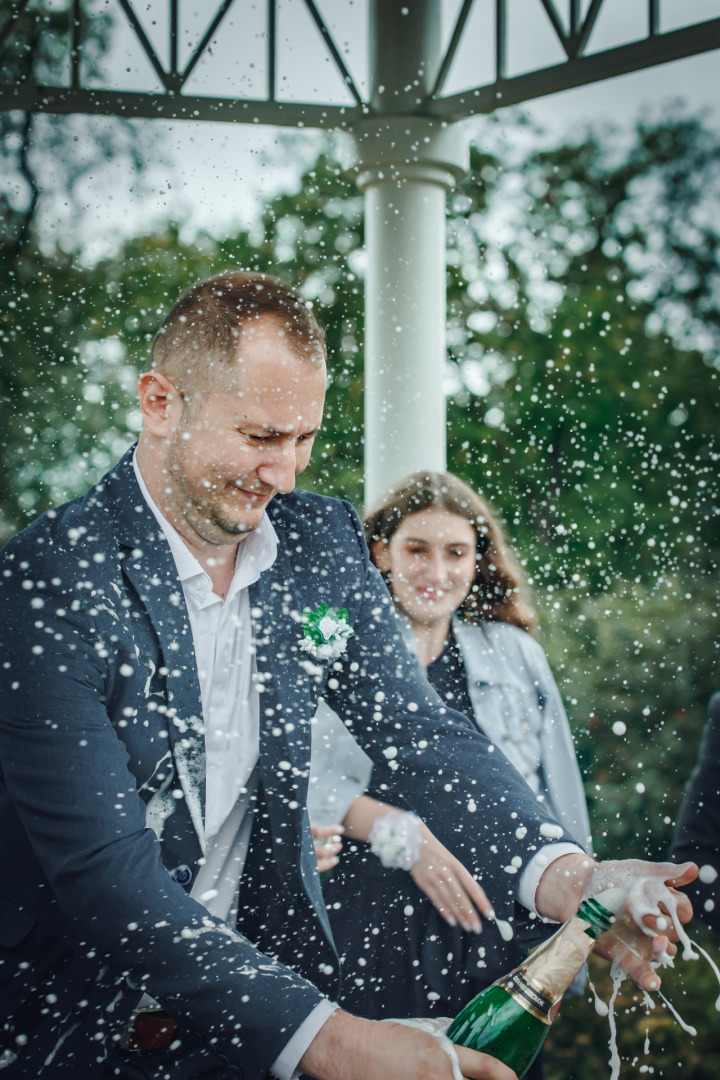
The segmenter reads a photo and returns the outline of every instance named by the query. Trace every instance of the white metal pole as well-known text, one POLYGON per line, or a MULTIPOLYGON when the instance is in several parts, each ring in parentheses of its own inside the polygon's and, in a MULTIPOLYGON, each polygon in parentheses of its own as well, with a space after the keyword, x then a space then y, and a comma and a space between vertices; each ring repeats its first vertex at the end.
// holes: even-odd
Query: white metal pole
POLYGON ((463 170, 464 144, 456 129, 423 119, 393 118, 368 122, 356 133, 360 160, 357 185, 364 191, 367 262, 365 313, 365 504, 370 507, 391 483, 418 469, 444 470, 446 461, 445 408, 443 381, 446 356, 445 197, 463 170))
POLYGON ((391 483, 418 469, 443 470, 446 462, 445 403, 442 386, 446 356, 445 197, 466 170, 467 148, 458 126, 416 115, 416 111, 430 91, 438 71, 441 45, 440 0, 370 0, 371 107, 374 115, 355 128, 358 186, 365 194, 367 273, 365 291, 365 503, 372 506, 391 483))

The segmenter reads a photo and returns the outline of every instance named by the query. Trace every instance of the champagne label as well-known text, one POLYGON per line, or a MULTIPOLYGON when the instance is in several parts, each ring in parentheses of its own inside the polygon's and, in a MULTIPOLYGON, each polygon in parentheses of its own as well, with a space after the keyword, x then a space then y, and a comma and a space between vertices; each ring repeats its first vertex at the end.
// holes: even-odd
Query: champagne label
POLYGON ((523 975, 519 970, 512 973, 504 979, 499 980, 499 984, 519 1004, 528 1012, 544 1023, 550 1025, 553 1019, 550 1015, 554 1002, 538 991, 523 975))

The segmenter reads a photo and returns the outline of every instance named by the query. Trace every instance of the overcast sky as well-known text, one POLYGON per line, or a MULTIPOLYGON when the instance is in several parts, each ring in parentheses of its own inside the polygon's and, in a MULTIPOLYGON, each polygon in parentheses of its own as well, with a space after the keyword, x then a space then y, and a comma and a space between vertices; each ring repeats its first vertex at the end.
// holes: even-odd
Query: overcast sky
MULTIPOLYGON (((110 251, 121 236, 148 229, 169 216, 183 223, 189 235, 200 227, 220 235, 252 220, 264 198, 295 183, 301 162, 310 158, 318 141, 312 132, 289 153, 285 129, 242 124, 150 121, 139 122, 150 150, 149 184, 139 195, 125 160, 110 161, 84 184, 82 217, 72 217, 57 204, 48 208, 48 223, 59 235, 79 240, 95 255, 110 251)), ((690 112, 704 111, 710 124, 720 129, 720 113, 716 104, 720 87, 720 55, 715 51, 530 102, 522 109, 546 130, 547 143, 578 136, 588 122, 613 122, 628 130, 641 115, 661 116, 680 101, 690 112)), ((231 82, 241 96, 264 96, 264 5, 243 0, 236 10, 243 23, 224 22, 208 65, 198 65, 187 92, 229 94, 231 82)), ((281 93, 306 101, 339 100, 336 76, 301 0, 279 0, 281 93)), ((538 0, 515 0, 509 6, 509 74, 562 61, 562 52, 538 0)), ((362 93, 367 93, 366 0, 327 0, 319 5, 362 93)), ((490 79, 476 75, 491 68, 492 27, 481 22, 493 6, 484 1, 475 5, 475 22, 470 21, 446 88, 448 94, 490 79)), ((598 51, 645 35, 647 0, 606 0, 588 51, 598 51)), ((156 91, 154 72, 138 50, 134 39, 121 24, 109 63, 116 85, 156 91)), ((720 0, 661 0, 662 31, 720 15, 720 0)), ((135 7, 162 56, 167 22, 164 0, 136 0, 135 7)), ((189 54, 211 10, 203 4, 181 7, 185 56, 189 54), (201 12, 193 22, 189 11, 201 12)), ((460 0, 445 0, 444 36, 450 36, 460 0)), ((472 131, 483 121, 468 121, 472 131)), ((556 0, 562 13, 564 0, 556 0)))

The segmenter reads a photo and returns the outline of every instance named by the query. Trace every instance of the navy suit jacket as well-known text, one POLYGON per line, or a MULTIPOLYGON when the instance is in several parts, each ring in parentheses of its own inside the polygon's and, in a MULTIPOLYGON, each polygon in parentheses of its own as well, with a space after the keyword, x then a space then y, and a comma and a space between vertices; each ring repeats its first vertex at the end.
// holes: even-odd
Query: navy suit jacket
POLYGON ((709 701, 709 715, 698 754, 697 764, 689 780, 685 796, 678 815, 674 838, 669 857, 676 862, 693 861, 701 866, 701 876, 683 889, 692 898, 695 914, 715 930, 720 932, 720 693, 715 693, 709 701))
POLYGON ((100 1061, 143 989, 152 994, 183 1027, 201 1034, 247 1078, 262 1078, 287 1040, 326 992, 336 992, 338 964, 321 894, 305 802, 310 752, 310 724, 321 694, 348 725, 388 784, 388 799, 396 788, 484 884, 500 917, 513 918, 517 855, 524 863, 543 842, 544 812, 506 760, 458 714, 445 710, 404 649, 387 591, 368 556, 358 517, 348 504, 301 492, 276 497, 267 509, 280 541, 276 562, 250 590, 260 690, 259 804, 241 890, 239 925, 231 928, 210 915, 187 894, 202 854, 205 761, 199 686, 186 607, 170 549, 136 483, 129 453, 87 495, 39 518, 6 546, 0 559, 1 648, 0 695, 0 1010, 16 1060, 6 1074, 38 1077, 57 1072, 80 1076, 85 1063, 100 1061), (339 661, 316 662, 301 650, 300 613, 323 602, 346 609, 355 633, 339 661))

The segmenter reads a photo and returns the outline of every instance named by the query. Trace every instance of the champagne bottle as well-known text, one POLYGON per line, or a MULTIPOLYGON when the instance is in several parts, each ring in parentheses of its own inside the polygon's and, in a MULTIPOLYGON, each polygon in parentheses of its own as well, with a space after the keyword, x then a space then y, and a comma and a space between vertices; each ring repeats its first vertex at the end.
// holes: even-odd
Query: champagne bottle
POLYGON ((581 903, 576 915, 561 927, 550 939, 533 951, 521 965, 480 993, 464 1007, 449 1027, 446 1035, 456 1044, 486 1053, 502 1061, 522 1077, 537 1056, 558 1010, 561 997, 591 952, 595 940, 610 927, 614 917, 601 905, 592 899, 581 903))

